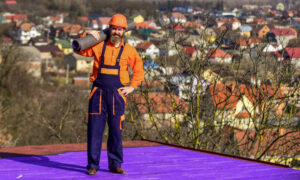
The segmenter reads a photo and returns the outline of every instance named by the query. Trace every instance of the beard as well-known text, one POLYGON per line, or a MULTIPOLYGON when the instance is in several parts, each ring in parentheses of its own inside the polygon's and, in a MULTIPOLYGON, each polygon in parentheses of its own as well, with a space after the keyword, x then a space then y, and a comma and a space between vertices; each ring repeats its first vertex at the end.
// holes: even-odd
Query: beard
POLYGON ((111 38, 111 42, 114 44, 121 42, 122 38, 123 38, 124 34, 123 35, 113 34, 112 34, 110 38, 111 38))

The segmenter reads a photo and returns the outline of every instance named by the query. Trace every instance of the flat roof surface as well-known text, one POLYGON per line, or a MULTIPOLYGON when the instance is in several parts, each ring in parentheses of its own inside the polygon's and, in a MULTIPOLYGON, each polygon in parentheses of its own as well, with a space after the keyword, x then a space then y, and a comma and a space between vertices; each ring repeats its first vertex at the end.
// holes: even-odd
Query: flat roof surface
MULTIPOLYGON (((100 169, 96 176, 90 176, 86 174, 87 155, 86 151, 66 152, 53 155, 26 155, 26 150, 22 157, 19 151, 15 154, 5 149, 0 150, 0 154, 3 159, 0 159, 0 179, 10 180, 11 179, 265 179, 283 179, 288 180, 295 179, 300 179, 300 171, 294 169, 274 166, 266 164, 253 162, 234 158, 200 152, 159 144, 153 144, 150 146, 133 147, 127 146, 123 149, 124 155, 124 163, 121 167, 128 172, 124 175, 113 174, 108 172, 108 163, 106 150, 101 150, 100 169), (18 157, 8 157, 13 156, 20 156, 18 157)), ((41 146, 41 149, 48 146, 41 146)), ((69 147, 67 151, 72 151, 69 147)), ((81 150, 75 148, 74 151, 81 150)), ((54 151, 58 150, 55 147, 54 151)))

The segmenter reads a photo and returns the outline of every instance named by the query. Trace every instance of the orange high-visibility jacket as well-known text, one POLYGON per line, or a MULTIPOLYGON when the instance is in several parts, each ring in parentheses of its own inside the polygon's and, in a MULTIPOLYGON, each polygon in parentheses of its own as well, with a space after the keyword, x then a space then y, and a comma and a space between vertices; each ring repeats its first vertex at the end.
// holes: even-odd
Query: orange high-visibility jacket
MULTIPOLYGON (((130 85, 131 87, 136 88, 144 79, 143 61, 137 52, 135 48, 127 43, 126 44, 126 48, 123 49, 123 52, 119 62, 120 68, 120 79, 121 83, 125 86, 129 83, 130 79, 129 78, 128 65, 130 66, 133 71, 133 74, 132 79, 130 85)), ((76 53, 83 56, 90 57, 94 56, 93 72, 90 78, 90 81, 95 81, 97 77, 98 73, 99 66, 101 63, 101 57, 102 49, 104 42, 105 41, 103 41, 91 47, 76 53)), ((108 39, 107 43, 104 58, 104 64, 107 65, 115 65, 118 54, 121 48, 124 44, 124 40, 120 43, 119 47, 115 47, 108 39)), ((85 33, 80 37, 83 37, 87 34, 85 33)))

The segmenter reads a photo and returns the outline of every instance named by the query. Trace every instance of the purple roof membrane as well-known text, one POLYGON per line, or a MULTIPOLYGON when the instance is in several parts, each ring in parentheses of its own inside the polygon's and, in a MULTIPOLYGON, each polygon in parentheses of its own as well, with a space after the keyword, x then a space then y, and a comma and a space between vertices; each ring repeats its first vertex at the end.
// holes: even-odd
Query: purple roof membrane
POLYGON ((57 155, 39 156, 30 156, 5 158, 0 160, 0 180, 19 179, 28 179, 32 180, 37 179, 101 179, 149 179, 153 180, 158 179, 209 179, 268 179, 300 180, 300 171, 295 169, 278 167, 269 165, 231 158, 219 156, 178 148, 166 146, 153 146, 151 147, 146 147, 124 148, 124 163, 121 167, 128 172, 124 175, 113 174, 108 172, 108 167, 107 152, 102 150, 100 162, 100 169, 96 176, 90 176, 86 174, 86 167, 87 162, 86 151, 76 152, 69 152, 57 155))

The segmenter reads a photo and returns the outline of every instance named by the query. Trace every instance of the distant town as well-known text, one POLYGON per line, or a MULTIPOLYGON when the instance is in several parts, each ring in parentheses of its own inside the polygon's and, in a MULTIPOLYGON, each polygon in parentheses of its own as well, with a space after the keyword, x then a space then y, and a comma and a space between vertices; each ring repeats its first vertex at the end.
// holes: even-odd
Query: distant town
MULTIPOLYGON (((147 106, 147 98, 138 93, 131 96, 132 101, 137 103, 131 107, 139 113, 138 117, 143 119, 145 129, 154 129, 175 124, 175 132, 179 133, 178 127, 184 126, 190 131, 196 127, 212 127, 219 133, 221 129, 234 134, 234 140, 230 139, 229 135, 217 140, 231 144, 233 140, 240 151, 232 152, 221 147, 217 151, 255 158, 265 158, 274 163, 285 152, 290 157, 299 153, 300 135, 300 92, 299 88, 300 74, 300 11, 294 8, 296 1, 284 1, 276 3, 260 5, 252 4, 245 4, 238 8, 224 8, 224 1, 215 1, 210 8, 206 8, 189 4, 183 5, 172 4, 173 1, 166 1, 166 6, 155 9, 156 16, 145 16, 141 13, 126 14, 129 21, 135 22, 136 28, 126 33, 126 42, 135 47, 144 61, 145 81, 139 89, 143 93, 147 92, 148 98, 154 103, 147 106), (261 146, 265 146, 271 151, 277 153, 276 158, 268 159, 266 154, 261 155, 261 146), (285 146, 292 146, 288 139, 276 139, 277 135, 286 138, 293 138, 297 150, 279 149, 285 146), (252 137, 259 137, 265 134, 264 139, 256 140, 251 148, 245 142, 252 137), (164 119, 173 117, 170 121, 153 125, 153 118, 164 119), (274 141, 279 145, 268 147, 269 143, 274 141), (190 103, 202 98, 201 103, 190 103), (269 117, 261 117, 265 112, 269 117), (263 129, 263 134, 255 133, 263 129), (245 136, 251 137, 246 140, 245 136)), ((70 85, 84 89, 87 94, 90 84, 89 77, 92 71, 94 59, 81 56, 73 52, 72 42, 88 29, 103 30, 109 27, 109 22, 112 14, 100 14, 94 13, 87 16, 77 16, 71 21, 67 21, 72 12, 62 12, 34 18, 34 22, 27 14, 17 14, 12 11, 0 12, 0 26, 8 28, 0 34, 1 47, 16 45, 27 56, 22 61, 32 76, 42 83, 52 86, 70 85)), ((13 10, 14 6, 18 6, 19 1, 6 0, 4 5, 13 10)), ((186 145, 165 135, 160 136, 163 141, 186 145)), ((190 146, 201 149, 205 146, 197 140, 193 139, 190 146)), ((0 53, 0 63, 5 57, 0 53)), ((128 111, 128 117, 134 117, 128 111)), ((290 165, 291 161, 283 161, 290 165)), ((207 145, 208 149, 214 145, 207 145)))

